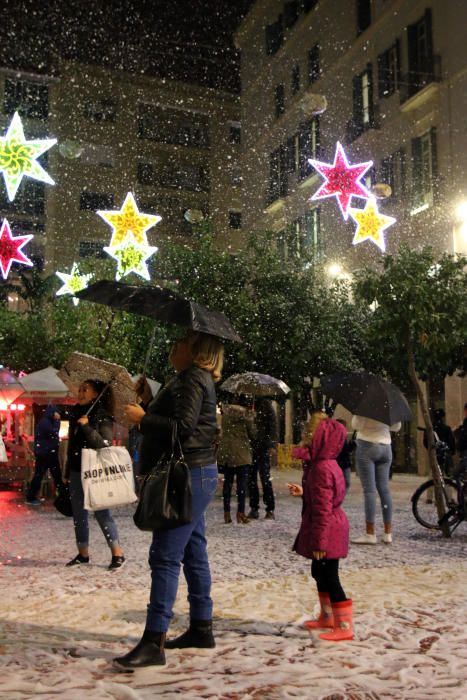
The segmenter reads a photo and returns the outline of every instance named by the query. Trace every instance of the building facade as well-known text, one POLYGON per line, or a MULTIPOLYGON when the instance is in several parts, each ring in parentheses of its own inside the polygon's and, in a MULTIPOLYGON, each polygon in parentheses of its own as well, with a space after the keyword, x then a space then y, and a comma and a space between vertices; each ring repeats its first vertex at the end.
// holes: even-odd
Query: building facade
POLYGON ((21 114, 27 139, 56 137, 59 143, 39 160, 56 183, 53 187, 24 177, 14 201, 9 203, 4 187, 0 188, 0 217, 7 217, 14 230, 36 234, 27 249, 37 263, 50 271, 67 269, 73 262, 89 256, 105 256, 101 248, 109 244, 111 229, 94 211, 120 209, 127 192, 133 192, 141 212, 161 215, 162 221, 148 232, 149 243, 159 247, 169 238, 189 243, 194 223, 202 217, 210 221, 221 245, 238 247, 241 233, 241 182, 238 160, 241 139, 238 96, 206 87, 61 60, 55 71, 46 75, 0 70, 0 130, 4 134, 15 110, 21 114))
MULTIPOLYGON (((398 220, 386 233, 387 252, 395 252, 403 241, 415 246, 429 242, 440 250, 467 251, 467 240, 459 206, 467 197, 467 131, 464 117, 467 105, 467 49, 463 36, 467 13, 467 4, 461 0, 257 0, 235 35, 242 54, 242 172, 244 180, 244 227, 277 232, 277 244, 284 255, 299 255, 304 248, 312 248, 326 263, 350 272, 382 254, 370 240, 353 247, 354 222, 344 222, 333 198, 309 201, 324 179, 307 163, 310 157, 332 164, 337 140, 343 144, 351 163, 374 161, 364 183, 370 188, 379 182, 390 184, 392 195, 379 202, 380 211, 398 220), (320 114, 314 112, 318 95, 327 99, 327 110, 320 114)), ((352 199, 352 206, 364 206, 364 200, 352 199)))

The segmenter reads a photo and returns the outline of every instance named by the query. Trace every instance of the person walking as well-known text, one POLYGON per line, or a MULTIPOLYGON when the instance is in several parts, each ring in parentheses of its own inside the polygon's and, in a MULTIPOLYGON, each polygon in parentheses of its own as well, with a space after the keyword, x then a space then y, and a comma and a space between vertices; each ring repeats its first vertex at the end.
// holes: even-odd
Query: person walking
POLYGON ((250 521, 245 514, 246 489, 248 472, 252 462, 252 454, 251 443, 255 435, 254 418, 252 412, 248 408, 248 403, 245 397, 239 396, 234 398, 231 404, 224 404, 222 408, 222 423, 220 443, 217 457, 219 465, 223 467, 224 480, 223 485, 224 521, 227 525, 232 523, 230 509, 231 493, 234 480, 236 481, 238 507, 236 517, 237 523, 248 524, 250 521))
POLYGON ((354 544, 368 544, 373 545, 377 543, 375 531, 376 507, 376 492, 378 492, 381 503, 384 527, 384 532, 382 538, 383 543, 392 544, 392 499, 389 484, 390 472, 392 461, 391 432, 399 432, 402 423, 398 422, 390 426, 378 421, 365 417, 354 415, 352 419, 352 427, 356 432, 356 460, 357 470, 363 489, 366 526, 366 533, 350 541, 354 544))
POLYGON ((271 400, 265 397, 258 397, 255 402, 255 437, 252 443, 252 463, 248 476, 249 502, 250 510, 248 514, 249 519, 258 519, 260 498, 258 484, 258 474, 261 480, 263 500, 266 510, 265 519, 275 519, 275 499, 270 472, 270 460, 274 449, 276 448, 279 436, 278 421, 271 400))
POLYGON ((211 648, 215 646, 212 625, 211 579, 205 531, 205 512, 216 490, 218 478, 216 459, 216 395, 214 383, 220 379, 223 362, 223 345, 217 337, 191 331, 173 345, 169 359, 177 374, 162 387, 145 412, 141 406, 132 403, 125 408, 129 422, 138 424, 142 435, 140 458, 142 474, 148 473, 171 445, 173 428, 175 424, 185 461, 190 466, 192 490, 192 522, 169 530, 155 530, 149 552, 152 581, 144 633, 136 647, 122 657, 113 660, 117 669, 128 669, 165 664, 165 648, 211 648), (177 593, 181 562, 187 583, 190 612, 190 628, 177 638, 165 641, 177 593))
MULTIPOLYGON (((70 493, 76 541, 79 553, 65 565, 69 567, 88 564, 90 560, 89 553, 89 535, 88 512, 84 507, 84 493, 81 480, 81 453, 84 448, 99 449, 113 445, 113 427, 114 397, 110 386, 97 379, 88 379, 80 385, 78 392, 78 404, 72 409, 70 417, 68 450, 66 471, 70 482, 70 493)), ((105 537, 112 554, 109 570, 120 569, 126 561, 119 543, 117 526, 109 510, 103 509, 93 513, 105 537)))
POLYGON ((48 469, 50 470, 57 492, 63 484, 59 458, 59 448, 60 413, 55 405, 49 405, 41 419, 38 422, 35 431, 34 445, 35 465, 35 471, 27 492, 26 503, 33 506, 40 505, 39 495, 42 481, 48 469))
POLYGON ((294 551, 306 558, 312 559, 311 573, 316 583, 321 609, 318 619, 305 621, 304 625, 308 630, 326 629, 330 630, 319 634, 320 638, 329 641, 351 640, 353 636, 352 617, 352 600, 347 598, 339 579, 339 560, 348 556, 349 536, 349 525, 347 517, 341 506, 345 496, 345 483, 343 473, 336 460, 347 437, 347 432, 342 424, 332 419, 326 418, 318 423, 310 444, 293 450, 293 456, 303 460, 303 475, 302 484, 288 484, 290 494, 295 497, 303 496, 303 502, 301 526, 293 547, 294 551))

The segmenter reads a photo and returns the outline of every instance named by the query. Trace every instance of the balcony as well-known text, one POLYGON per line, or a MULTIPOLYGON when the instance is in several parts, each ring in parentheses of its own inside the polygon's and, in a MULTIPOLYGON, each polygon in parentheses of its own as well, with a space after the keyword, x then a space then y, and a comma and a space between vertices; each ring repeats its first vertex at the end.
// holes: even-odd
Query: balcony
POLYGON ((400 92, 400 105, 403 112, 418 108, 425 102, 433 97, 438 91, 438 83, 442 80, 441 67, 441 59, 440 55, 434 55, 425 61, 420 70, 414 71, 410 71, 406 74, 401 76, 399 92, 400 92))

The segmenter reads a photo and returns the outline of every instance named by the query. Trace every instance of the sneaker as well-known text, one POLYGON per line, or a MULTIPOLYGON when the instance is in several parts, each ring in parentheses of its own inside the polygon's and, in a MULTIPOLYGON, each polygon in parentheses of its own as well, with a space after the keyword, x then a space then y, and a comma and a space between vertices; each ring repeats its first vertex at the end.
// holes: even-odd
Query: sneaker
POLYGON ((259 510, 251 509, 247 515, 248 519, 255 519, 253 520, 259 519, 259 510))
POLYGON ((124 556, 122 555, 117 556, 113 555, 112 558, 111 562, 108 568, 110 570, 115 570, 123 567, 126 561, 124 556))
POLYGON ((365 534, 359 537, 352 539, 351 538, 351 543, 356 544, 364 544, 373 545, 377 544, 377 539, 375 534, 371 534, 365 533, 365 534))
POLYGON ((80 554, 79 554, 71 560, 66 564, 66 567, 69 567, 78 565, 89 564, 90 559, 80 554))
POLYGON ((392 534, 390 533, 384 533, 382 537, 382 542, 386 544, 392 544, 392 534))
POLYGON ((275 516, 274 511, 267 511, 265 515, 265 519, 270 520, 275 520, 275 516))
POLYGON ((41 504, 40 500, 39 500, 35 498, 33 499, 26 499, 25 501, 26 505, 35 506, 40 506, 41 504))

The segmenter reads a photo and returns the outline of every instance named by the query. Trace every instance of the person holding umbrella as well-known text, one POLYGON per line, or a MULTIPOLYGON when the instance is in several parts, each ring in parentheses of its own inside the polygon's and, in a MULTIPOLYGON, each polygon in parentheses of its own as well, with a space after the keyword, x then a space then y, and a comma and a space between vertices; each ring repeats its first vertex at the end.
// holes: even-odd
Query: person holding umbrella
POLYGON ((402 423, 398 422, 390 426, 378 421, 365 417, 354 415, 352 419, 352 427, 356 432, 356 461, 358 474, 363 487, 366 527, 366 532, 361 536, 350 540, 354 544, 376 544, 377 540, 375 532, 376 506, 376 491, 378 492, 381 503, 384 527, 383 543, 392 544, 392 499, 389 484, 390 469, 392 462, 391 432, 399 432, 402 423))
POLYGON ((148 473, 161 456, 171 448, 174 425, 187 464, 190 468, 192 489, 192 522, 172 529, 154 531, 149 553, 152 581, 145 628, 142 638, 136 647, 121 657, 114 659, 115 668, 129 670, 147 666, 166 664, 164 648, 211 648, 215 646, 212 628, 211 580, 205 532, 205 512, 216 490, 218 478, 216 459, 216 438, 217 434, 215 382, 220 379, 223 362, 223 346, 218 337, 189 330, 185 336, 176 341, 172 348, 169 359, 177 374, 161 388, 146 410, 136 404, 127 405, 126 412, 129 421, 138 425, 142 435, 140 457, 142 474, 148 473), (190 628, 180 636, 165 642, 177 593, 181 562, 188 585, 188 598, 190 609, 190 628))
MULTIPOLYGON (((68 448, 67 471, 69 473, 71 501, 78 554, 66 564, 67 567, 89 564, 89 537, 88 512, 84 507, 84 493, 81 481, 81 453, 84 448, 98 449, 112 445, 113 431, 114 398, 111 387, 104 382, 94 379, 88 379, 80 384, 78 392, 78 403, 73 409, 70 419, 68 448)), ((109 510, 93 511, 113 556, 108 570, 120 569, 126 560, 120 546, 117 527, 109 510)))

